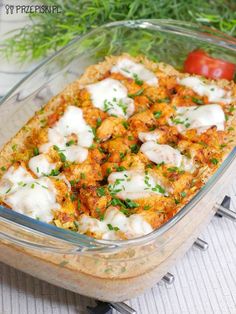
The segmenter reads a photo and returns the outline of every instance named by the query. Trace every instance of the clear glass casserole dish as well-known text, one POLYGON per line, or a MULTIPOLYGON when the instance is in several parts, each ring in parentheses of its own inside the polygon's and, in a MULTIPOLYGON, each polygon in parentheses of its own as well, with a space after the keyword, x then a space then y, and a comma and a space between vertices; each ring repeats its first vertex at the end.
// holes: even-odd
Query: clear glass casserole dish
MULTIPOLYGON (((102 300, 117 302, 137 296, 160 280, 177 259, 191 246, 203 227, 207 224, 217 209, 216 203, 221 201, 224 194, 224 190, 233 177, 236 166, 236 148, 234 148, 227 157, 216 173, 210 178, 205 186, 171 219, 158 229, 147 235, 139 238, 121 241, 99 240, 61 229, 51 225, 32 219, 0 206, 0 260, 16 268, 54 284, 87 296, 102 300)), ((212 54, 229 61, 233 62, 236 55, 236 40, 232 38, 207 28, 201 29, 195 25, 164 20, 143 20, 111 23, 98 28, 84 36, 76 39, 64 48, 42 63, 8 93, 1 103, 0 110, 1 123, 0 128, 0 146, 4 145, 29 119, 43 105, 62 90, 67 85, 80 76, 88 66, 103 60, 105 56, 111 54, 118 55, 124 52, 128 52, 132 55, 144 54, 149 58, 170 64, 177 68, 181 67, 184 59, 189 52, 197 48, 207 48, 212 54)))

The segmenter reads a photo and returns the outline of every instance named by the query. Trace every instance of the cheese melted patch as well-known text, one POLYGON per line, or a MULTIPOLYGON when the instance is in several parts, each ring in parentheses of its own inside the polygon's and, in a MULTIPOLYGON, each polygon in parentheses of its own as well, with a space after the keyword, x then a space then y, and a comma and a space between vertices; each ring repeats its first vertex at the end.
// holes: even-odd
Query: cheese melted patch
POLYGON ((207 84, 205 83, 200 79, 196 77, 191 77, 191 76, 178 80, 179 84, 183 85, 189 88, 190 88, 199 95, 202 96, 207 96, 210 103, 218 102, 222 102, 223 103, 228 104, 232 102, 231 93, 220 87, 214 84, 207 84))
POLYGON ((129 199, 131 200, 145 198, 155 194, 162 195, 167 194, 159 179, 155 176, 145 172, 137 170, 127 170, 129 171, 114 172, 110 174, 108 178, 110 193, 114 194, 117 197, 124 200, 129 199))
POLYGON ((90 232, 95 234, 103 239, 108 239, 113 240, 120 239, 120 232, 124 234, 126 238, 133 238, 145 235, 153 231, 153 229, 149 223, 145 221, 145 220, 142 216, 138 214, 134 214, 128 217, 127 217, 115 207, 111 207, 107 209, 104 218, 105 219, 101 221, 95 218, 93 218, 84 214, 80 217, 78 231, 83 234, 90 232))
POLYGON ((133 99, 128 97, 128 91, 126 87, 117 80, 108 78, 101 81, 87 86, 87 90, 89 91, 93 105, 103 111, 108 112, 108 114, 113 115, 120 116, 126 118, 130 117, 134 112, 134 103, 133 99))
POLYGON ((116 65, 111 68, 111 73, 116 72, 120 73, 126 77, 134 79, 138 79, 143 81, 150 85, 156 86, 158 84, 158 80, 154 73, 146 68, 143 64, 137 63, 129 59, 125 58, 119 60, 116 64, 116 65))
POLYGON ((143 142, 152 141, 156 142, 160 137, 160 132, 157 130, 153 130, 155 131, 145 132, 139 132, 138 135, 139 139, 143 142))
POLYGON ((140 150, 148 159, 157 164, 164 163, 170 165, 172 165, 186 171, 190 171, 190 172, 194 171, 194 166, 191 160, 181 154, 179 150, 175 149, 168 145, 164 144, 159 144, 152 141, 148 141, 141 146, 140 150))
MULTIPOLYGON (((40 153, 47 153, 51 147, 56 147, 57 150, 65 156, 66 160, 73 162, 77 162, 81 163, 87 159, 88 153, 88 148, 92 145, 94 136, 91 128, 86 122, 83 117, 83 113, 81 109, 74 106, 68 106, 62 117, 58 121, 53 128, 49 128, 48 133, 48 142, 40 146, 39 149, 40 153), (69 140, 71 135, 76 136, 76 141, 69 140)), ((33 161, 30 160, 31 169, 37 176, 37 167, 41 166, 44 170, 43 173, 47 175, 50 173, 53 168, 53 165, 48 165, 44 155, 37 158, 33 157, 33 161)))
POLYGON ((169 120, 169 125, 175 125, 180 133, 182 133, 190 129, 196 129, 198 132, 200 134, 213 126, 216 126, 218 131, 223 131, 225 127, 224 125, 225 121, 225 115, 223 110, 220 105, 214 104, 199 106, 182 107, 178 107, 176 111, 177 115, 173 119, 169 120))
POLYGON ((34 179, 27 170, 20 166, 16 169, 12 165, 8 170, 1 179, 0 184, 0 194, 3 201, 14 210, 20 213, 28 216, 32 218, 38 219, 45 222, 51 222, 53 218, 53 210, 57 210, 60 209, 60 205, 56 201, 56 190, 51 180, 45 177, 37 179, 34 179))
POLYGON ((32 157, 29 161, 28 165, 31 171, 38 177, 45 176, 43 175, 48 175, 52 173, 52 171, 56 169, 56 163, 50 163, 50 162, 45 154, 40 154, 40 155, 32 157))

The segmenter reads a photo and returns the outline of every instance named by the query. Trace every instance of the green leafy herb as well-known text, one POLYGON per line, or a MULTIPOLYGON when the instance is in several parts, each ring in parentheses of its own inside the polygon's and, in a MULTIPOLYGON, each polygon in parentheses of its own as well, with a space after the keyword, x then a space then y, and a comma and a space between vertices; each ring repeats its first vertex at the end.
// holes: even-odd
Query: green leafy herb
POLYGON ((71 146, 75 144, 75 141, 73 140, 71 140, 67 142, 66 145, 67 147, 71 146))
POLYGON ((219 162, 219 160, 215 158, 213 158, 210 160, 212 164, 217 165, 219 162))
MULTIPOLYGON (((200 99, 193 97, 192 96, 192 101, 197 104, 200 105, 204 105, 204 102, 200 99)), ((197 106, 197 108, 198 108, 198 107, 197 106)))
POLYGON ((158 103, 169 103, 170 102, 170 98, 169 97, 165 97, 165 98, 158 99, 157 102, 158 103))
POLYGON ((117 231, 120 229, 117 227, 113 227, 110 223, 108 224, 107 225, 108 229, 111 230, 117 231))
POLYGON ((161 117, 162 113, 162 111, 157 111, 153 112, 154 117, 157 119, 159 119, 161 117))
POLYGON ((138 207, 140 205, 136 203, 129 199, 125 199, 124 204, 125 202, 126 207, 131 208, 131 209, 134 208, 138 207))
POLYGON ((140 86, 143 84, 143 80, 140 79, 137 74, 133 74, 133 77, 136 84, 140 86))
POLYGON ((139 150, 139 146, 136 144, 132 144, 130 147, 132 153, 133 153, 137 154, 139 150))
POLYGON ((52 169, 50 174, 48 175, 51 176, 58 176, 60 173, 61 172, 57 169, 52 169))
POLYGON ((99 197, 105 196, 106 194, 104 187, 100 187, 98 188, 97 188, 96 192, 99 197))
POLYGON ((128 97, 133 98, 137 96, 143 95, 142 94, 144 90, 144 88, 141 88, 141 89, 137 91, 137 92, 132 94, 128 94, 128 97))
POLYGON ((102 120, 99 116, 96 121, 96 126, 97 128, 101 125, 102 121, 102 120))
MULTIPOLYGON (((54 51, 65 45, 77 36, 86 33, 88 30, 93 29, 102 24, 119 20, 156 19, 175 19, 183 21, 189 21, 219 29, 227 34, 235 36, 236 32, 235 12, 236 8, 235 1, 231 0, 227 1, 215 0, 213 5, 211 1, 199 0, 178 0, 177 5, 175 1, 166 0, 160 1, 150 0, 146 0, 145 3, 141 0, 112 1, 108 0, 79 0, 62 1, 60 0, 41 0, 42 4, 58 6, 61 13, 56 14, 50 13, 39 13, 29 14, 29 20, 33 22, 16 31, 3 43, 1 51, 4 55, 8 57, 14 54, 22 61, 29 59, 38 59, 44 57, 49 52, 54 51)), ((162 45, 162 39, 160 39, 159 34, 150 38, 150 34, 146 30, 142 30, 144 35, 138 41, 133 33, 133 44, 130 46, 130 38, 128 39, 129 49, 133 52, 137 48, 141 51, 149 51, 154 58, 161 54, 170 60, 173 50, 168 56, 168 49, 158 50, 158 55, 154 47, 158 44, 162 45)), ((101 44, 104 37, 102 31, 100 37, 92 39, 98 43, 96 44, 101 44)), ((116 36, 112 41, 116 47, 119 41, 119 31, 116 36)))
POLYGON ((127 128, 128 130, 129 124, 127 121, 123 121, 122 124, 125 128, 126 130, 127 128))
POLYGON ((14 153, 17 149, 17 144, 13 144, 15 145, 12 145, 12 151, 14 151, 14 153))
POLYGON ((125 171, 127 169, 123 166, 114 166, 116 170, 116 171, 121 172, 121 171, 125 171))
POLYGON ((33 155, 35 156, 39 155, 39 149, 36 147, 34 147, 33 150, 33 155))

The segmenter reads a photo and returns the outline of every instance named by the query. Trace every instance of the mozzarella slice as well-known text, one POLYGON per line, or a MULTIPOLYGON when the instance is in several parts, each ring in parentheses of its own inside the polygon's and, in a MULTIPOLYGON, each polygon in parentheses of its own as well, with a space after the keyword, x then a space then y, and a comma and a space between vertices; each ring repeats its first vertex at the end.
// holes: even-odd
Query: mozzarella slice
POLYGON ((224 129, 225 115, 223 110, 220 105, 214 104, 199 106, 182 107, 178 107, 176 111, 177 114, 175 118, 169 121, 169 125, 175 125, 180 133, 184 132, 189 129, 197 129, 198 133, 201 133, 215 125, 219 131, 224 129))
POLYGON ((39 155, 32 157, 29 161, 28 165, 31 171, 38 177, 49 175, 56 167, 56 163, 50 163, 47 157, 43 154, 39 154, 39 155))
POLYGON ((91 217, 84 214, 80 217, 78 231, 83 234, 89 232, 94 233, 103 239, 119 239, 119 233, 115 232, 114 230, 110 230, 111 228, 116 229, 120 231, 128 238, 132 238, 145 235, 153 231, 153 229, 149 223, 145 221, 145 220, 142 216, 138 214, 134 214, 128 217, 127 217, 115 207, 109 207, 106 212, 103 221, 91 217), (110 227, 109 229, 108 224, 110 227))
POLYGON ((111 68, 111 72, 116 72, 120 73, 126 77, 135 79, 135 77, 142 80, 143 81, 150 85, 156 86, 158 84, 158 80, 154 73, 146 68, 143 64, 137 63, 129 59, 125 58, 123 58, 118 61, 116 65, 111 68))
POLYGON ((179 150, 175 149, 168 145, 164 144, 159 144, 152 141, 150 141, 145 143, 141 146, 140 150, 148 159, 157 164, 163 163, 167 164, 172 165, 181 169, 192 172, 194 170, 194 166, 191 160, 181 154, 179 150))
POLYGON ((46 222, 50 222, 53 218, 53 210, 57 210, 60 209, 60 205, 56 202, 56 194, 57 192, 52 182, 49 178, 43 177, 44 178, 35 179, 21 166, 16 169, 12 166, 3 177, 0 182, 0 189, 2 198, 5 203, 14 210, 20 213, 28 216, 32 218, 38 219, 46 222), (8 184, 12 187, 6 191, 5 187, 6 180, 8 180, 8 184))
POLYGON ((63 153, 68 161, 81 163, 87 159, 88 153, 87 148, 92 145, 94 136, 91 128, 86 122, 83 117, 83 113, 81 109, 77 107, 73 106, 68 106, 64 114, 55 125, 54 127, 48 130, 48 142, 40 146, 39 151, 42 153, 47 153, 52 146, 57 146, 58 150, 63 153), (69 136, 76 135, 77 143, 68 146, 67 144, 69 136))
POLYGON ((16 168, 13 166, 12 165, 2 177, 0 181, 0 195, 2 195, 15 191, 19 186, 19 185, 27 183, 32 181, 33 179, 32 175, 27 171, 24 167, 20 166, 16 168))
POLYGON ((111 115, 115 115, 127 118, 133 114, 134 110, 134 103, 133 99, 129 98, 127 88, 118 81, 110 78, 108 78, 93 84, 87 86, 87 90, 89 91, 94 106, 99 109, 107 112, 111 115))
POLYGON ((139 170, 130 170, 128 171, 114 172, 109 175, 108 180, 110 186, 111 192, 115 193, 116 197, 124 200, 128 199, 132 200, 137 199, 148 197, 155 194, 161 195, 165 194, 165 189, 161 186, 161 182, 157 177, 139 170))
POLYGON ((157 131, 159 130, 153 130, 155 131, 145 132, 139 132, 138 135, 139 139, 143 142, 152 141, 156 142, 160 137, 160 132, 157 131))
POLYGON ((194 77, 189 76, 189 77, 184 78, 179 80, 179 84, 183 85, 189 88, 190 88, 199 95, 202 96, 207 96, 210 103, 215 102, 221 102, 227 104, 231 103, 233 101, 231 97, 230 92, 227 91, 214 84, 208 84, 204 83, 200 78, 194 77))

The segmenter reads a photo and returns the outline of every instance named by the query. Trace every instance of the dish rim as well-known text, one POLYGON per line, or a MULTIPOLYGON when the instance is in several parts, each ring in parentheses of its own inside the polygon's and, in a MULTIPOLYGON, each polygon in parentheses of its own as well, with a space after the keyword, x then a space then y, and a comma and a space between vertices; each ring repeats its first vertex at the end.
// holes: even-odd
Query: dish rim
MULTIPOLYGON (((189 212, 206 194, 217 182, 227 169, 236 157, 236 147, 234 147, 214 174, 210 177, 205 185, 191 198, 189 202, 185 205, 170 219, 158 228, 146 235, 132 239, 124 240, 100 240, 84 235, 57 227, 31 218, 0 205, 0 220, 10 223, 21 229, 32 232, 37 235, 37 234, 51 237, 55 240, 61 240, 74 246, 74 253, 80 251, 101 251, 109 250, 148 243, 162 235, 171 228, 189 212)), ((121 26, 131 28, 154 28, 154 30, 171 33, 176 33, 181 36, 188 37, 193 37, 193 34, 203 41, 208 42, 217 46, 232 50, 236 53, 236 39, 221 32, 213 30, 207 27, 200 27, 197 24, 166 19, 142 19, 140 20, 135 20, 119 21, 105 24, 98 27, 81 36, 77 36, 65 46, 43 60, 11 89, 0 101, 0 106, 4 104, 14 93, 25 82, 35 73, 39 71, 56 57, 67 50, 74 44, 85 39, 104 28, 117 27, 121 26), (207 31, 211 31, 213 36, 207 35, 207 31)), ((24 244, 20 239, 18 242, 24 244)), ((35 243, 31 243, 33 247, 35 243)))

